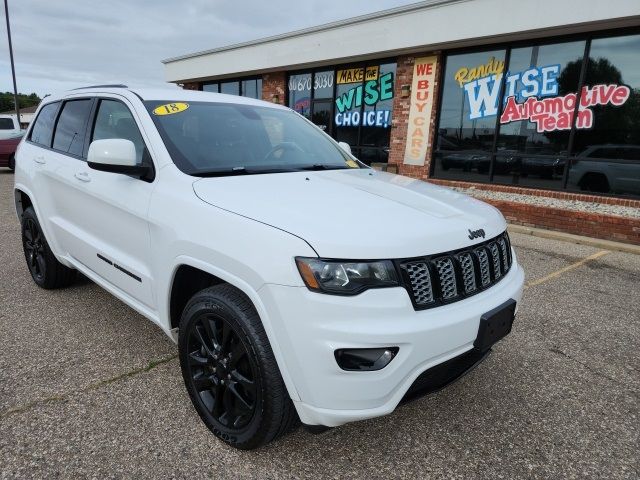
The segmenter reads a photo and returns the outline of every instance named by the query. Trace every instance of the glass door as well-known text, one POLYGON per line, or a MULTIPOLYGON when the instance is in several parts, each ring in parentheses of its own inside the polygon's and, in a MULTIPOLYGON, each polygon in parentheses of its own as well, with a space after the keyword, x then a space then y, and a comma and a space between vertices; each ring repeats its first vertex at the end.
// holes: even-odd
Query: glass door
POLYGON ((311 117, 312 122, 321 128, 326 134, 332 135, 333 128, 332 99, 328 99, 324 100, 313 100, 312 119, 311 117))

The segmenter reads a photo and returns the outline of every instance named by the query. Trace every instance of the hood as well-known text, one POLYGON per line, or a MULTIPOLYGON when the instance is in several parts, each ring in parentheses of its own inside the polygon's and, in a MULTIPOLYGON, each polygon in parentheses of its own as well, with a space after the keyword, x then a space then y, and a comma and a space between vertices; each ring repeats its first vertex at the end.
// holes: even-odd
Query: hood
POLYGON ((281 229, 304 239, 315 249, 319 256, 327 258, 363 259, 403 258, 427 255, 467 247, 497 235, 507 228, 504 219, 498 210, 480 201, 448 189, 410 178, 369 169, 350 169, 329 171, 281 173, 197 179, 193 186, 196 195, 206 203, 281 229), (484 230, 485 237, 469 239, 469 230, 484 230))

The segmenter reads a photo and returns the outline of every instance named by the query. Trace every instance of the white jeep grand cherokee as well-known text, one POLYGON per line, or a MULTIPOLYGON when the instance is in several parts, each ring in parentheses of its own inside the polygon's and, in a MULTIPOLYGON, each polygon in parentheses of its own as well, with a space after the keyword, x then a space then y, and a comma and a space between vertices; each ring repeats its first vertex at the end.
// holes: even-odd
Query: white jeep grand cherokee
POLYGON ((509 243, 505 220, 495 208, 445 188, 368 168, 314 125, 288 108, 235 96, 175 90, 134 90, 119 85, 79 89, 45 99, 16 156, 15 197, 26 261, 34 281, 44 289, 68 286, 77 270, 157 324, 178 343, 181 368, 188 393, 202 420, 219 438, 240 449, 256 448, 291 429, 300 420, 313 431, 391 413, 401 401, 439 389, 467 372, 487 356, 491 346, 510 331, 525 276, 509 243))

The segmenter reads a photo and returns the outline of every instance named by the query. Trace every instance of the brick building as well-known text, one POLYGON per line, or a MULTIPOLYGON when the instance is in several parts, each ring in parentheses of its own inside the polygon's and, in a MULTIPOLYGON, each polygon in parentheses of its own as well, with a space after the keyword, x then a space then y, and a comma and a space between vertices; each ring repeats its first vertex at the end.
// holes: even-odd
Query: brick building
POLYGON ((355 156, 372 167, 458 188, 497 205, 511 222, 640 244, 640 2, 634 0, 532 1, 515 5, 499 0, 432 0, 277 36, 164 60, 167 80, 191 89, 249 96, 283 104, 304 115, 337 140, 349 143, 355 156))

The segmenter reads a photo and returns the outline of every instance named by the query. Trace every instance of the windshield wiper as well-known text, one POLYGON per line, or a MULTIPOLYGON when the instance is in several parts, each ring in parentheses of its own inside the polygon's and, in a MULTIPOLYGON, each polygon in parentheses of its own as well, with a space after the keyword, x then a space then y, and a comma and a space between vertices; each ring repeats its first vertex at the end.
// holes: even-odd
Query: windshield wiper
POLYGON ((350 167, 340 165, 330 164, 314 164, 312 165, 305 166, 297 168, 300 170, 311 171, 330 170, 343 169, 347 169, 350 167))
POLYGON ((247 168, 243 166, 239 166, 230 168, 213 170, 208 170, 199 172, 197 171, 190 174, 201 177, 218 177, 227 176, 246 175, 259 174, 278 173, 295 171, 295 169, 285 168, 247 168))

